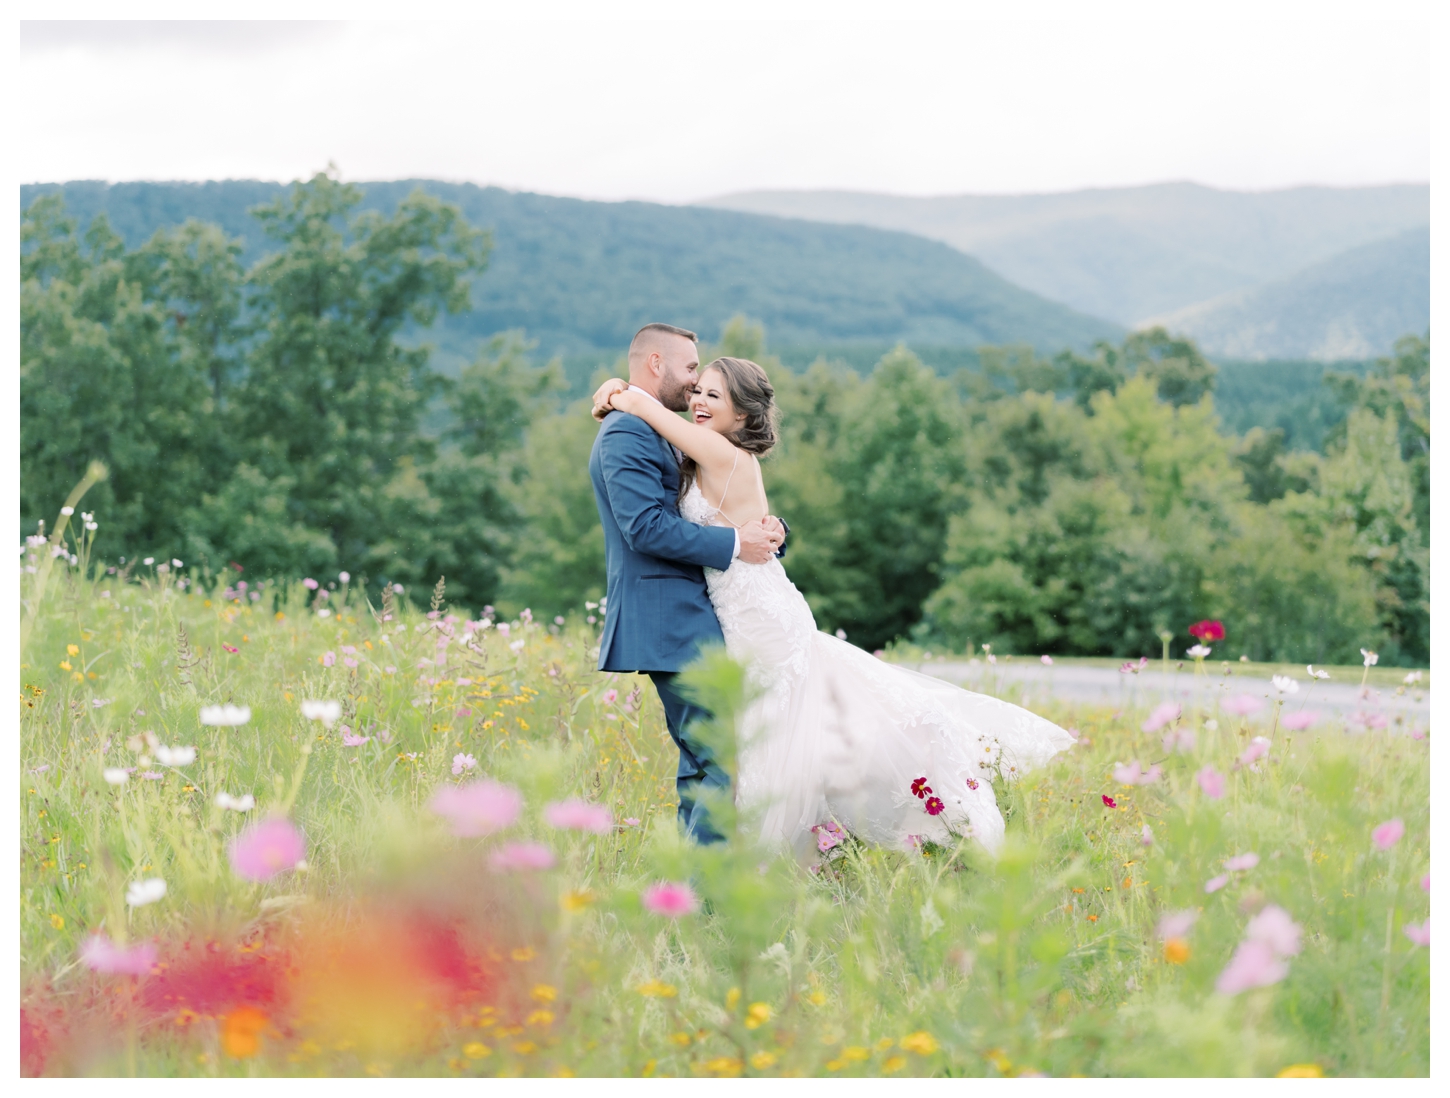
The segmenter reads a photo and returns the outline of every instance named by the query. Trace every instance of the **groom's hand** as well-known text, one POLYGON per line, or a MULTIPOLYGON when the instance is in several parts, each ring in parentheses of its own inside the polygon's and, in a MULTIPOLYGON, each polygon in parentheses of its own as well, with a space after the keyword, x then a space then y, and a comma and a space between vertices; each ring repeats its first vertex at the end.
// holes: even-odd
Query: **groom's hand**
POLYGON ((772 517, 746 524, 739 529, 740 543, 740 559, 753 564, 764 564, 773 556, 784 538, 784 530, 778 520, 772 517))

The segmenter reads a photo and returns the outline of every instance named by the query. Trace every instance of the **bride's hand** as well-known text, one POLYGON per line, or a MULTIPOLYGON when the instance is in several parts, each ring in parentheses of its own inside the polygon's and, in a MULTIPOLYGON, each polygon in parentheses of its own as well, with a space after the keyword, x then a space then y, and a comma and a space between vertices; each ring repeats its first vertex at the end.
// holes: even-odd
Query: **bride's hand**
POLYGON ((614 395, 628 388, 628 383, 617 378, 610 378, 596 391, 593 397, 593 405, 592 414, 595 419, 602 420, 612 410, 611 399, 614 395))

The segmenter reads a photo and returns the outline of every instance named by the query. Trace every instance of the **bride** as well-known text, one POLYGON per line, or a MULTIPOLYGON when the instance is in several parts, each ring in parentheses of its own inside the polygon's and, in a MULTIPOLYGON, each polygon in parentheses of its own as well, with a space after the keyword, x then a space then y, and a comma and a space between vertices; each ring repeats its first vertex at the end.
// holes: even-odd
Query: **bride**
MULTIPOLYGON (((819 630, 808 605, 777 558, 760 565, 735 559, 725 571, 705 568, 707 587, 731 657, 742 663, 759 695, 740 718, 737 805, 761 815, 761 839, 805 851, 812 842, 812 827, 833 821, 864 840, 906 849, 925 840, 950 842, 950 833, 969 834, 991 852, 1001 847, 1005 825, 994 796, 993 783, 1042 764, 1073 741, 1064 730, 1025 709, 886 662, 819 630)), ((595 394, 595 405, 638 416, 682 453, 680 514, 693 523, 739 527, 770 514, 758 460, 778 441, 773 387, 759 364, 723 356, 702 370, 689 407, 690 423, 617 378, 606 382, 595 394)))

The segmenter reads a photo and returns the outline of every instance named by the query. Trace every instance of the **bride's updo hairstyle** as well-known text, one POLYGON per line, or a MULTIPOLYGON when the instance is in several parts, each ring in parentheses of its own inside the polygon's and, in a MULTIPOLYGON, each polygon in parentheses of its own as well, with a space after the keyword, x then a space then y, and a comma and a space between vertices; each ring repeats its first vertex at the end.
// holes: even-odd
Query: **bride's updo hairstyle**
MULTIPOLYGON (((778 442, 778 411, 774 399, 774 389, 762 367, 753 361, 730 357, 719 357, 700 370, 701 377, 709 370, 717 370, 722 376, 734 410, 745 415, 745 421, 737 430, 725 436, 738 447, 760 458, 768 453, 778 442)), ((697 463, 687 456, 682 462, 680 494, 681 499, 697 475, 697 463)))

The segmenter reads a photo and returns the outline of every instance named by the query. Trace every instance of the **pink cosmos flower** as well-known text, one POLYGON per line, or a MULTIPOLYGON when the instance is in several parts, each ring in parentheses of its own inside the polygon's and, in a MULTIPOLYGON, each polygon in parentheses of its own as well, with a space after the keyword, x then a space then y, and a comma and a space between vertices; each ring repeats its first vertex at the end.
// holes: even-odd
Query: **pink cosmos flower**
POLYGON ((1207 797, 1216 800, 1222 798, 1225 792, 1225 777, 1209 765, 1199 771, 1195 777, 1200 788, 1207 797))
POLYGON ((323 654, 322 661, 322 665, 325 667, 330 667, 335 664, 335 653, 329 650, 323 654))
POLYGON ((1151 847, 1155 840, 1154 835, 1149 825, 1144 824, 1141 831, 1141 844, 1145 847, 1151 847))
POLYGON ((1320 715, 1318 711, 1302 709, 1292 713, 1284 714, 1280 720, 1280 725, 1287 730, 1300 731, 1310 728, 1318 721, 1320 715))
POLYGON ((1421 880, 1420 885, 1423 891, 1428 893, 1430 890, 1430 874, 1428 872, 1421 880))
POLYGON ((1157 936, 1163 940, 1185 937, 1198 918, 1198 913, 1194 911, 1183 911, 1174 913, 1166 913, 1161 917, 1156 929, 1157 936))
POLYGON ((224 643, 221 645, 228 653, 235 654, 239 653, 240 649, 237 647, 224 643))
POLYGON ((1288 973, 1288 965, 1276 957, 1270 945, 1265 941, 1250 940, 1241 943, 1228 964, 1218 978, 1215 987, 1220 994, 1233 995, 1255 988, 1269 986, 1284 979, 1288 973))
POLYGON ((1373 830, 1372 837, 1374 844, 1382 851, 1390 849, 1400 841, 1405 832, 1404 824, 1398 817, 1381 824, 1373 830))
POLYGON ((698 900, 689 885, 684 883, 660 882, 645 889, 640 896, 645 908, 653 913, 668 917, 675 918, 692 913, 698 909, 698 900))
POLYGON ((546 870, 554 867, 555 857, 551 850, 542 844, 530 842, 507 844, 494 853, 489 860, 491 868, 497 871, 546 870))
POLYGON ((1428 915, 1423 922, 1418 924, 1404 923, 1403 930, 1407 938, 1417 946, 1430 947, 1430 919, 1428 915))
POLYGON ((1412 728, 1410 732, 1411 738, 1418 741, 1426 739, 1426 732, 1418 728, 1412 728))
POLYGON ((1246 928, 1246 938, 1250 941, 1261 942, 1269 946, 1277 957, 1289 957, 1300 953, 1302 929, 1283 908, 1271 903, 1250 920, 1246 928))
POLYGON ((1228 884, 1230 879, 1227 873, 1213 877, 1205 883, 1204 889, 1205 893, 1211 894, 1223 888, 1228 884))
POLYGON ((1171 730, 1163 736, 1162 740, 1164 752, 1177 751, 1181 753, 1190 753, 1196 748, 1196 735, 1192 729, 1181 728, 1175 730, 1171 730))
POLYGON ((1226 869, 1230 871, 1245 871, 1255 868, 1259 863, 1259 856, 1255 853, 1250 852, 1227 859, 1224 864, 1226 869))
POLYGON ((470 754, 459 753, 454 756, 452 763, 452 773, 455 775, 461 775, 464 771, 473 769, 476 765, 476 758, 470 754))
POLYGON ((146 771, 141 774, 142 779, 154 781, 163 779, 164 774, 160 772, 150 771, 146 771))
POLYGON ((1140 726, 1143 732, 1151 733, 1178 719, 1181 715, 1181 706, 1175 703, 1166 702, 1156 707, 1148 719, 1140 726))
POLYGON ((355 655, 357 651, 356 647, 351 645, 344 645, 339 648, 341 652, 346 655, 355 655))
POLYGON ((345 657, 343 661, 344 665, 349 668, 356 668, 358 665, 358 660, 351 657, 345 657))
POLYGON ((93 934, 86 939, 79 952, 82 962, 93 971, 110 974, 142 976, 150 972, 157 959, 157 951, 154 945, 144 943, 129 947, 117 945, 105 935, 93 934))
POLYGON ((449 820, 453 834, 462 837, 487 835, 512 825, 519 817, 522 806, 522 796, 516 788, 487 780, 460 786, 444 786, 436 792, 430 804, 431 810, 449 820))
POLYGON ((573 799, 567 801, 550 804, 545 809, 544 815, 547 822, 556 828, 606 834, 613 829, 613 818, 609 809, 601 805, 591 804, 581 800, 573 799))
POLYGON ((346 726, 342 726, 342 741, 344 745, 349 747, 360 746, 368 742, 372 737, 356 735, 346 726))
POLYGON ((1052 656, 1043 654, 1040 658, 1043 665, 1050 666, 1053 664, 1052 656))
POLYGON ((605 705, 610 705, 614 704, 618 696, 618 692, 614 688, 604 692, 600 699, 605 705))
POLYGON ((1118 765, 1113 772, 1114 780, 1125 785, 1142 785, 1151 784, 1159 780, 1162 772, 1160 766, 1156 765, 1150 766, 1148 770, 1144 771, 1139 761, 1135 761, 1127 765, 1118 765))
POLYGON ((319 586, 318 581, 309 577, 302 580, 304 586, 310 590, 317 590, 319 586))
POLYGON ((1255 736, 1243 753, 1239 756, 1238 763, 1242 766, 1248 766, 1267 754, 1270 747, 1270 742, 1267 738, 1260 736, 1255 736))
POLYGON ((837 834, 822 828, 817 834, 817 842, 818 850, 823 853, 827 852, 840 844, 841 840, 837 834))
POLYGON ((1226 698, 1220 702, 1221 709, 1233 715, 1243 717, 1259 711, 1263 706, 1262 700, 1247 694, 1237 694, 1226 698))
POLYGON ((635 827, 639 826, 641 822, 638 818, 632 817, 628 817, 623 820, 623 824, 628 827, 635 827))
POLYGON ((229 855, 233 871, 246 880, 265 881, 281 872, 293 869, 303 858, 306 852, 306 844, 303 835, 289 820, 281 817, 274 817, 251 826, 233 839, 229 847, 229 855))

